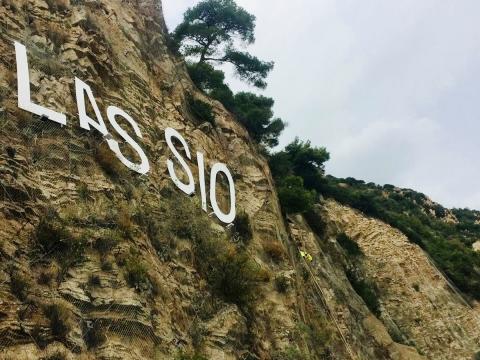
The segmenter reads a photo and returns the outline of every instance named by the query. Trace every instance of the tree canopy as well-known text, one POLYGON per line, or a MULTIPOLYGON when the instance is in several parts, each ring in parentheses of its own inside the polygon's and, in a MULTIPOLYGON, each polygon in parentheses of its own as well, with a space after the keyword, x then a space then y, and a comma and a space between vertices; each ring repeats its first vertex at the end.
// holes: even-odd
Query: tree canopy
POLYGON ((324 179, 324 163, 329 160, 329 154, 324 147, 312 147, 310 141, 304 142, 296 138, 293 142, 286 146, 284 150, 271 155, 269 160, 269 164, 278 189, 278 194, 280 202, 284 211, 288 213, 295 212, 305 212, 311 209, 316 199, 316 195, 317 191, 321 190, 324 179))
POLYGON ((311 189, 320 190, 323 179, 324 171, 324 163, 328 161, 330 156, 326 149, 322 147, 312 147, 309 141, 304 142, 296 138, 293 142, 286 146, 285 150, 272 155, 270 159, 270 165, 273 174, 276 179, 281 179, 291 175, 300 176, 303 180, 306 188, 311 189))
POLYGON ((285 124, 281 119, 277 118, 273 119, 273 112, 272 108, 274 104, 274 100, 273 99, 247 92, 241 92, 235 95, 234 100, 235 107, 234 112, 237 116, 239 120, 247 129, 255 141, 268 147, 273 147, 278 145, 278 137, 285 128, 285 124))
POLYGON ((211 62, 218 63, 229 63, 233 65, 238 76, 243 80, 259 88, 266 88, 265 79, 274 66, 273 62, 265 62, 250 54, 239 50, 235 48, 236 43, 240 42, 246 45, 251 44, 255 41, 254 33, 255 27, 255 17, 239 6, 232 0, 204 0, 185 12, 183 22, 174 30, 173 37, 184 56, 196 58, 199 65, 211 62))

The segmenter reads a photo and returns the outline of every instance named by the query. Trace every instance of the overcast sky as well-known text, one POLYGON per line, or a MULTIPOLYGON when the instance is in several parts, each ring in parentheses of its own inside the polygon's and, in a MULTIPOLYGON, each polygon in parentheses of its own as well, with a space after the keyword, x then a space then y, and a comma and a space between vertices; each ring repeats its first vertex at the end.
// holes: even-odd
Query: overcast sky
MULTIPOLYGON (((275 113, 290 124, 281 139, 283 146, 298 136, 330 150, 331 158, 327 165, 327 172, 338 177, 353 177, 382 184, 387 183, 418 190, 446 206, 480 208, 480 0, 236 0, 239 4, 257 17, 256 43, 247 49, 262 59, 275 61, 276 65, 268 80, 270 86, 262 93, 275 99, 275 113)), ((162 0, 167 24, 172 29, 181 21, 183 12, 198 1, 190 0, 162 0)), ((234 90, 255 90, 247 87, 231 76, 229 82, 234 90)))

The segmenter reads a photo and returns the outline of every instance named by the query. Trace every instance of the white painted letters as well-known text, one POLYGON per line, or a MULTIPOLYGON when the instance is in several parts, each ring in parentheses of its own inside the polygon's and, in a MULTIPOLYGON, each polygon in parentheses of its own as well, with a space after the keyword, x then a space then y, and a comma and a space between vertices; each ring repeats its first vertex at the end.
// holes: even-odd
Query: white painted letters
MULTIPOLYGON (((75 94, 78 111, 80 127, 90 131, 92 127, 101 133, 112 151, 126 167, 142 175, 147 174, 150 170, 149 159, 141 147, 118 123, 116 117, 121 117, 127 121, 132 128, 137 138, 142 139, 142 135, 138 124, 131 116, 121 109, 115 106, 108 106, 107 111, 107 117, 110 124, 122 139, 135 150, 141 160, 136 164, 122 155, 119 142, 111 136, 100 111, 91 88, 83 81, 75 77, 75 94), (94 112, 95 120, 87 114, 86 100, 87 98, 94 112)), ((229 170, 225 164, 215 163, 211 170, 209 191, 211 207, 220 221, 227 224, 232 223, 236 216, 236 197, 234 180, 229 170), (220 173, 224 174, 228 180, 230 203, 230 208, 227 214, 223 213, 217 202, 217 178, 220 173)), ((65 115, 32 102, 27 50, 23 44, 15 42, 15 47, 17 66, 18 90, 18 106, 22 109, 65 126, 67 120, 65 115)), ((174 162, 170 159, 166 160, 169 174, 172 180, 179 189, 188 195, 195 194, 195 180, 192 172, 187 162, 179 151, 175 147, 173 139, 177 140, 183 147, 187 158, 192 159, 189 147, 182 135, 172 128, 166 128, 165 137, 168 147, 187 176, 188 182, 184 183, 180 180, 175 171, 174 162)), ((201 206, 204 211, 208 211, 206 181, 205 177, 206 171, 204 154, 197 151, 198 178, 200 190, 201 206)))
POLYGON ((211 173, 210 184, 210 199, 212 207, 217 217, 223 222, 228 224, 233 222, 236 216, 236 206, 235 187, 232 175, 225 164, 217 163, 212 167, 211 173), (224 173, 228 180, 229 185, 230 199, 230 209, 228 214, 224 214, 219 207, 217 202, 216 193, 216 187, 217 175, 220 173, 224 173))
POLYGON ((120 127, 116 121, 115 117, 120 116, 127 120, 133 128, 136 135, 140 138, 142 138, 140 130, 136 122, 126 113, 122 110, 114 106, 110 106, 107 110, 107 117, 112 126, 123 139, 137 152, 141 159, 141 164, 135 164, 130 161, 121 153, 118 142, 112 138, 108 139, 107 141, 111 149, 117 156, 122 163, 130 169, 143 175, 149 172, 150 168, 148 159, 141 147, 120 127))
POLYGON ((175 172, 173 163, 169 158, 167 161, 167 166, 170 176, 177 187, 181 190, 188 195, 193 194, 195 190, 195 186, 194 182, 193 175, 187 163, 180 154, 175 147, 171 138, 175 138, 180 141, 185 150, 188 159, 191 159, 190 149, 189 151, 188 145, 185 140, 176 130, 168 127, 165 131, 165 136, 168 146, 181 165, 184 170, 187 174, 189 180, 188 184, 185 184, 180 181, 175 172))
POLYGON ((17 67, 18 93, 18 107, 39 116, 44 116, 53 121, 66 126, 66 116, 63 114, 52 110, 34 103, 31 100, 31 94, 29 70, 28 64, 27 51, 24 45, 17 42, 15 42, 15 47, 17 67))
POLYGON ((108 132, 103 119, 100 111, 93 95, 91 88, 85 83, 81 80, 75 77, 75 89, 78 112, 79 113, 80 125, 83 129, 90 130, 90 126, 92 126, 105 136, 108 132), (86 111, 85 98, 85 94, 87 94, 89 100, 94 110, 94 112, 97 118, 97 122, 87 115, 86 111))

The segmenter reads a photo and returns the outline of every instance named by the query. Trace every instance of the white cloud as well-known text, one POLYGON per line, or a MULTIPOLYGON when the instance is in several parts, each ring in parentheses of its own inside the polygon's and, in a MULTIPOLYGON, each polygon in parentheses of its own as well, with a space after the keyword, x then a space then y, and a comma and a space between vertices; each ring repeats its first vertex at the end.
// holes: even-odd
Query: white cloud
MULTIPOLYGON (((333 156, 326 169, 334 175, 359 177, 369 181, 407 186, 422 191, 447 206, 467 206, 480 208, 480 191, 476 183, 480 175, 480 166, 476 155, 480 149, 476 134, 480 131, 478 100, 480 77, 480 27, 478 21, 480 2, 473 0, 407 0, 401 1, 365 0, 297 0, 236 0, 240 4, 257 16, 257 42, 250 50, 261 58, 276 61, 276 67, 269 79, 269 87, 265 93, 276 100, 275 112, 291 124, 281 140, 284 145, 297 136, 329 149, 333 156)), ((190 0, 164 0, 164 7, 170 27, 179 22, 184 9, 197 2, 190 0)), ((229 82, 236 89, 246 89, 245 85, 234 78, 229 82)))

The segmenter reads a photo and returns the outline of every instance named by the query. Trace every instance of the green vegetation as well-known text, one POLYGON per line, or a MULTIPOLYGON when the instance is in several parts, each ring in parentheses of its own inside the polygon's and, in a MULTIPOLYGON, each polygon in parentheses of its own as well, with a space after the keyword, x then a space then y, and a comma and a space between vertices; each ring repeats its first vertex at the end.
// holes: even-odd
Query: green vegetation
POLYGON ((36 230, 36 241, 39 248, 46 258, 55 259, 64 271, 77 264, 83 260, 86 249, 87 240, 83 237, 74 236, 67 228, 63 221, 59 218, 56 213, 50 211, 40 222, 36 230))
POLYGON ((27 299, 28 291, 30 284, 27 278, 18 272, 13 272, 10 276, 10 287, 12 294, 14 294, 20 301, 24 301, 27 299))
POLYGON ((240 242, 244 245, 248 245, 251 240, 253 236, 253 231, 251 225, 250 219, 247 213, 243 212, 239 212, 233 224, 232 232, 235 239, 240 242))
POLYGON ((282 275, 281 275, 275 278, 275 289, 280 293, 287 293, 287 292, 289 288, 289 282, 288 278, 282 275))
POLYGON ((226 301, 242 306, 247 304, 253 297, 258 283, 266 277, 259 266, 252 260, 244 248, 237 246, 227 238, 226 234, 219 233, 211 227, 209 218, 191 198, 178 198, 164 202, 165 210, 165 217, 161 225, 149 226, 156 229, 154 238, 158 238, 158 229, 163 229, 162 237, 175 237, 190 240, 192 244, 192 249, 196 268, 209 285, 213 293, 226 301), (190 221, 183 221, 187 216, 190 221))
POLYGON ((279 198, 283 209, 286 213, 294 213, 307 212, 311 210, 316 200, 316 193, 323 182, 324 168, 324 164, 329 158, 329 153, 323 148, 312 147, 310 142, 302 142, 297 138, 282 151, 276 153, 270 156, 269 164, 277 186, 279 198))
POLYGON ((346 273, 347 277, 356 293, 361 297, 371 312, 378 316, 380 315, 380 304, 378 300, 378 291, 376 288, 375 284, 364 279, 354 270, 348 270, 346 273))
POLYGON ((61 46, 68 41, 68 33, 59 26, 54 24, 52 24, 48 26, 47 33, 48 38, 49 38, 54 46, 54 50, 56 53, 60 53, 61 46))
POLYGON ((457 217, 459 223, 446 221, 443 217, 448 211, 437 204, 431 203, 425 195, 408 189, 397 189, 390 185, 380 186, 351 178, 341 179, 327 176, 320 185, 321 193, 351 207, 358 209, 370 216, 378 218, 403 232, 413 242, 421 246, 432 258, 438 267, 447 275, 460 290, 476 299, 480 299, 480 255, 472 250, 471 246, 480 236, 480 225, 476 223, 479 213, 475 211, 455 209, 451 212, 457 217))
POLYGON ((183 22, 174 30, 173 38, 177 43, 180 50, 185 56, 197 58, 197 65, 213 62, 218 63, 229 63, 233 65, 239 77, 257 87, 263 88, 267 85, 264 80, 273 67, 273 62, 264 62, 246 52, 239 51, 234 47, 238 41, 251 45, 254 41, 255 17, 240 7, 232 0, 204 0, 186 11, 183 22))
POLYGON ((66 306, 61 303, 55 303, 45 307, 44 312, 50 322, 51 331, 54 336, 61 340, 65 340, 66 337, 72 328, 72 322, 71 315, 69 310, 66 306))
MULTIPOLYGON (((437 265, 454 283, 460 290, 476 299, 480 299, 480 254, 474 252, 470 246, 480 237, 480 225, 476 222, 480 217, 480 213, 464 209, 455 209, 451 212, 457 217, 458 223, 445 221, 447 210, 437 204, 433 204, 422 194, 406 189, 397 189, 391 185, 380 186, 351 178, 339 179, 329 176, 324 176, 324 164, 329 158, 328 152, 323 148, 313 148, 309 142, 302 142, 297 139, 283 150, 270 156, 270 167, 275 180, 283 209, 287 213, 308 211, 311 206, 305 191, 315 191, 324 196, 329 197, 379 219, 402 231, 412 241, 425 249, 437 265), (298 179, 293 181, 292 176, 299 177, 303 180, 303 186, 298 179)), ((344 237, 340 237, 339 242, 350 255, 358 256, 358 248, 344 237)))
POLYGON ((187 69, 192 80, 197 86, 200 89, 214 99, 220 101, 228 110, 233 111, 235 106, 234 99, 234 95, 230 88, 225 83, 225 75, 223 71, 214 69, 212 65, 206 63, 198 64, 187 63, 187 69))
POLYGON ((46 2, 49 8, 52 12, 63 12, 67 10, 68 10, 69 4, 68 0, 46 0, 46 2))
POLYGON ((194 98, 190 93, 187 97, 187 101, 190 112, 199 120, 208 122, 214 126, 215 126, 215 117, 213 113, 213 109, 211 105, 199 99, 194 98))
POLYGON ((175 360, 208 360, 207 358, 203 356, 198 354, 194 354, 182 352, 180 352, 175 358, 175 360))
POLYGON ((109 148, 107 144, 103 142, 100 143, 95 146, 95 158, 97 162, 106 174, 113 180, 119 180, 123 178, 128 175, 126 168, 109 148))
MULTIPOLYGON (((262 61, 246 52, 238 51, 235 47, 238 41, 249 44, 254 42, 255 17, 236 5, 233 0, 203 0, 184 14, 184 20, 170 36, 170 45, 175 53, 179 50, 187 59, 187 67, 191 78, 198 88, 214 99, 218 100, 229 110, 236 115, 238 121, 244 125, 253 139, 267 149, 278 145, 278 138, 286 125, 281 119, 273 118, 273 99, 247 92, 242 92, 235 95, 225 82, 225 74, 220 70, 215 69, 212 64, 228 63, 233 65, 238 76, 243 80, 259 88, 265 88, 268 84, 264 81, 273 67, 273 63, 262 61)), ((210 105, 190 96, 187 100, 190 109, 196 117, 214 124, 214 118, 210 105)))
POLYGON ((94 247, 99 253, 103 258, 109 254, 122 240, 122 235, 117 231, 113 230, 108 232, 96 240, 94 244, 94 247))
POLYGON ((314 190, 309 190, 305 189, 303 179, 297 176, 289 176, 278 183, 278 196, 283 210, 287 213, 302 213, 311 210, 316 200, 316 194, 314 190))
POLYGON ((125 262, 125 276, 127 281, 129 285, 137 290, 142 291, 149 290, 151 287, 150 279, 148 275, 148 269, 145 263, 141 259, 140 254, 131 248, 130 253, 125 262))
POLYGON ((347 253, 348 254, 352 256, 358 256, 363 255, 362 251, 356 242, 349 237, 349 236, 344 233, 342 233, 337 236, 336 240, 340 245, 347 253))
POLYGON ((107 340, 105 330, 97 319, 96 321, 92 321, 90 325, 85 328, 83 337, 86 344, 89 349, 96 348, 100 346, 107 340))
POLYGON ((268 240, 270 241, 267 241, 263 244, 263 248, 265 252, 275 263, 279 263, 283 261, 285 259, 286 255, 285 251, 281 243, 277 241, 272 240, 268 240))
POLYGON ((274 100, 266 97, 247 92, 240 92, 234 96, 234 106, 233 111, 237 118, 245 127, 253 139, 258 143, 270 148, 274 147, 278 145, 278 138, 285 128, 285 124, 281 119, 277 118, 273 119, 273 112, 272 108, 274 104, 274 100))
POLYGON ((58 352, 54 352, 54 353, 43 358, 40 359, 42 360, 65 360, 67 359, 67 355, 63 352, 57 351, 58 352))
POLYGON ((101 286, 101 280, 99 276, 95 274, 90 274, 89 277, 88 282, 89 286, 93 287, 97 287, 101 286))

